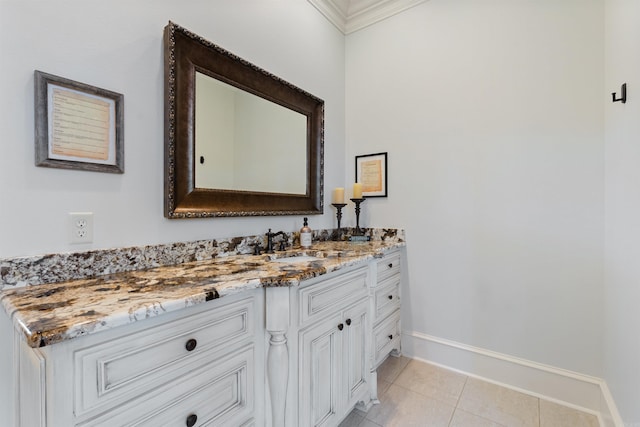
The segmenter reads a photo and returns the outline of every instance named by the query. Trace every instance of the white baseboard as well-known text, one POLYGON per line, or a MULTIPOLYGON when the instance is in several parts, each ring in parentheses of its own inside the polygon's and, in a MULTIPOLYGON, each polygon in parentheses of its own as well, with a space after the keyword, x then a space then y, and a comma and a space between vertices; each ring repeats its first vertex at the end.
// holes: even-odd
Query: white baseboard
POLYGON ((404 331, 402 339, 402 352, 408 357, 421 360, 513 389, 597 415, 602 427, 624 427, 612 397, 604 380, 594 377, 488 350, 412 331, 404 331))

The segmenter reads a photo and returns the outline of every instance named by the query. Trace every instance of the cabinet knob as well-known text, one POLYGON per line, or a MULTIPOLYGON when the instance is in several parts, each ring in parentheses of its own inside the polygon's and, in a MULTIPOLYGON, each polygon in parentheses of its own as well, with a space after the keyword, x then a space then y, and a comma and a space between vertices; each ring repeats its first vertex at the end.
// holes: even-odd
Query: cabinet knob
POLYGON ((186 422, 186 426, 189 427, 193 427, 196 423, 198 418, 196 414, 191 414, 187 417, 186 422))
POLYGON ((339 325, 338 323, 338 328, 341 332, 343 330, 344 326, 341 322, 339 325))
POLYGON ((185 347, 188 352, 192 351, 196 348, 197 344, 197 340, 195 339, 189 339, 186 343, 185 347))
POLYGON ((391 300, 393 299, 393 295, 388 295, 388 299, 391 300))
POLYGON ((389 269, 393 268, 393 263, 389 263, 388 266, 388 268, 391 268, 389 269))
POLYGON ((348 319, 346 319, 345 324, 346 322, 347 326, 350 326, 352 322, 350 318, 348 319))
POLYGON ((393 335, 389 335, 388 337, 391 341, 393 339, 393 335))

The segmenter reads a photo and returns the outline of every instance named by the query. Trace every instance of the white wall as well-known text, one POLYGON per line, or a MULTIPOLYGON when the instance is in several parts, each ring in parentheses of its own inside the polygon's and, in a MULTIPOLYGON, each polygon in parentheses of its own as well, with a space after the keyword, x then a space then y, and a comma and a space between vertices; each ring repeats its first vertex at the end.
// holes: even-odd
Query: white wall
MULTIPOLYGON (((171 20, 253 63, 325 100, 325 186, 332 188, 344 182, 344 37, 308 2, 296 0, 217 0, 184 2, 165 0, 118 1, 76 0, 30 1, 2 0, 0 6, 0 132, 2 151, 0 158, 0 257, 82 250, 264 233, 267 229, 292 231, 301 228, 302 217, 225 218, 198 220, 166 220, 163 216, 163 80, 162 35, 164 26, 171 20), (33 73, 36 69, 124 94, 125 126, 125 175, 119 175, 34 167, 33 73), (89 245, 68 245, 67 214, 74 211, 94 211, 94 243, 89 245)), ((334 227, 334 215, 329 204, 324 215, 310 218, 312 228, 334 227)), ((325 203, 331 203, 328 193, 325 203)))
POLYGON ((640 425, 640 372, 637 365, 640 360, 640 214, 640 163, 640 52, 638 43, 640 39, 640 3, 636 0, 606 0, 606 92, 620 92, 620 84, 628 83, 628 100, 626 104, 613 103, 608 99, 606 105, 606 142, 605 146, 606 186, 606 208, 605 309, 604 376, 625 422, 640 425))
POLYGON ((364 207, 365 225, 404 227, 407 232, 410 288, 404 290, 404 329, 471 345, 591 375, 601 376, 603 249, 603 129, 604 125, 603 2, 599 0, 432 0, 347 37, 347 177, 353 177, 353 155, 387 151, 389 155, 389 198, 367 201, 364 207))

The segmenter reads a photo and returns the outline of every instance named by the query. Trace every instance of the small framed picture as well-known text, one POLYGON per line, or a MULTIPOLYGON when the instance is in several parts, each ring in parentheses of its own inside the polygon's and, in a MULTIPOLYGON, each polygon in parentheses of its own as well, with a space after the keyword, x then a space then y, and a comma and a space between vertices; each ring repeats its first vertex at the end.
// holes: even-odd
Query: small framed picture
POLYGON ((37 166, 115 173, 124 173, 123 122, 123 95, 103 89, 49 74, 36 70, 34 75, 35 85, 35 165, 37 166))
POLYGON ((387 182, 387 152, 380 153, 357 156, 355 158, 355 171, 356 173, 355 182, 362 184, 362 191, 363 197, 388 197, 387 182))

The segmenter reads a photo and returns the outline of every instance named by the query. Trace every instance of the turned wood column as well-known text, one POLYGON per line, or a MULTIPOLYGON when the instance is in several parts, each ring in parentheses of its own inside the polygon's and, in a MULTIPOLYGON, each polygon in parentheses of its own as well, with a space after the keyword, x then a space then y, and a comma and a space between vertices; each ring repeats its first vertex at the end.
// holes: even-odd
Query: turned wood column
POLYGON ((272 419, 272 427, 285 427, 287 391, 289 376, 289 354, 286 334, 289 328, 289 287, 274 287, 266 289, 266 330, 270 335, 267 359, 267 377, 269 385, 272 419))

